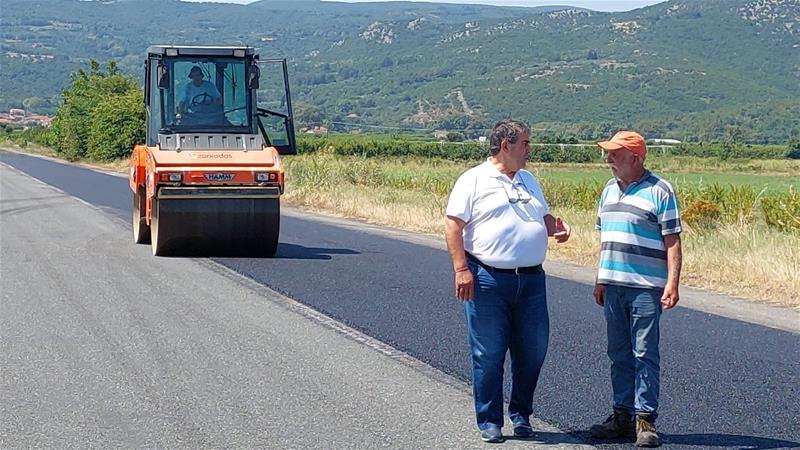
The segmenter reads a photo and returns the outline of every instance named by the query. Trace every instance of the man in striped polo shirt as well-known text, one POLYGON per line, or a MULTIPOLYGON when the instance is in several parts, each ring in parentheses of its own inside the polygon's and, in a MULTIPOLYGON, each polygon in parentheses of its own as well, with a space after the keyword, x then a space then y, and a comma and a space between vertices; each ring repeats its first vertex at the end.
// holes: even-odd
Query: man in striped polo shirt
POLYGON ((679 301, 679 283, 682 260, 680 233, 682 229, 675 193, 669 183, 644 168, 647 150, 643 137, 633 131, 620 131, 609 141, 597 143, 607 154, 607 162, 614 176, 603 190, 599 204, 596 228, 601 231, 601 247, 599 267, 594 296, 597 304, 603 306, 607 325, 608 355, 611 360, 611 377, 613 393, 613 412, 604 423, 593 425, 590 430, 593 437, 608 439, 636 435, 636 445, 642 447, 655 447, 661 444, 655 429, 659 392, 659 321, 662 309, 671 309, 679 301))

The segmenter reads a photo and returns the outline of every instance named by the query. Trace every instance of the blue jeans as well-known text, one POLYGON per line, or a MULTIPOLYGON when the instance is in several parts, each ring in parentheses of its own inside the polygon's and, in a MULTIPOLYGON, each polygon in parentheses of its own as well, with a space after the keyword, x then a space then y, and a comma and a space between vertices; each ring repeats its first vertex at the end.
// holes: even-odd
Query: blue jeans
POLYGON ((611 362, 611 377, 615 409, 627 411, 632 414, 649 413, 654 420, 657 416, 660 379, 659 322, 662 308, 660 301, 663 289, 634 288, 616 285, 606 285, 604 308, 607 326, 608 345, 607 352, 611 362))
POLYGON ((471 261, 469 265, 474 277, 475 291, 473 301, 464 302, 469 343, 472 357, 473 390, 478 428, 482 430, 492 425, 502 429, 503 423, 503 377, 506 352, 511 351, 512 389, 509 407, 509 416, 512 422, 527 421, 532 412, 532 400, 547 350, 549 338, 549 319, 546 298, 545 273, 521 274, 491 272, 471 261))

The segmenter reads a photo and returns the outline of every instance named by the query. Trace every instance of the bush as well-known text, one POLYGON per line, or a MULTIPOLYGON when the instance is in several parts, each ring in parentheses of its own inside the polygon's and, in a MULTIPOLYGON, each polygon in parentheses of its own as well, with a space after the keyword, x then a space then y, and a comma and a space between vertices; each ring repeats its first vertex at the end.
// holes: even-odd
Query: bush
POLYGON ((710 201, 701 199, 687 205, 682 214, 682 220, 691 226, 700 229, 712 228, 718 224, 722 215, 722 211, 718 205, 710 201))
POLYGON ((762 211, 768 225, 783 231, 796 233, 800 233, 800 193, 796 192, 792 190, 788 193, 781 194, 762 199, 761 205, 762 211))
POLYGON ((387 137, 354 137, 346 136, 312 137, 299 136, 298 141, 298 153, 314 153, 322 151, 328 151, 341 156, 382 157, 402 157, 407 156, 444 159, 454 161, 473 161, 485 158, 487 154, 487 149, 484 145, 473 142, 462 142, 452 143, 446 142, 412 141, 401 138, 387 137))
MULTIPOLYGON (((488 156, 488 148, 485 144, 472 141, 468 142, 444 142, 416 141, 395 137, 367 136, 361 137, 339 136, 317 137, 307 137, 301 135, 298 139, 298 152, 304 154, 313 153, 328 149, 337 155, 346 156, 381 157, 397 157, 410 156, 426 158, 435 158, 453 161, 481 161, 488 156)), ((584 163, 601 161, 601 155, 597 148, 590 146, 579 147, 570 145, 549 144, 534 147, 531 152, 530 161, 537 162, 584 163)))
POLYGON ((141 99, 142 94, 135 79, 122 75, 113 61, 108 63, 105 69, 101 69, 99 63, 91 61, 89 72, 81 69, 72 74, 71 86, 62 92, 63 104, 57 111, 52 127, 53 137, 52 142, 56 151, 67 159, 72 160, 88 156, 106 159, 112 155, 123 156, 130 153, 132 145, 125 151, 120 151, 121 140, 136 136, 143 136, 145 124, 141 99), (120 128, 116 117, 105 117, 109 114, 117 114, 133 121, 120 128), (137 96, 140 100, 138 105, 129 100, 137 96), (102 145, 111 145, 112 147, 101 150, 102 145), (89 155, 89 145, 93 146, 92 155, 89 155))
POLYGON ((701 225, 706 227, 710 222, 719 223, 749 223, 753 218, 753 214, 758 205, 760 195, 750 185, 731 185, 725 186, 718 183, 686 187, 676 189, 679 205, 686 205, 682 214, 690 214, 689 218, 683 217, 690 223, 694 221, 695 226, 701 225), (712 204, 714 208, 707 206, 712 204))
POLYGON ((601 161, 601 153, 595 146, 579 146, 552 144, 550 145, 535 146, 531 151, 530 160, 534 162, 580 163, 597 162, 601 161))
POLYGON ((596 211, 600 196, 606 183, 585 181, 577 182, 568 182, 550 181, 546 179, 539 179, 542 189, 549 204, 552 208, 569 207, 592 211, 596 211))
POLYGON ((721 143, 684 143, 676 145, 670 148, 669 153, 678 156, 691 156, 705 158, 711 158, 718 157, 722 159, 740 158, 751 159, 782 159, 787 158, 786 150, 783 147, 774 145, 749 145, 739 144, 730 141, 721 143))
POLYGON ((461 133, 457 132, 448 132, 447 135, 447 141, 452 142, 462 142, 464 141, 464 137, 461 133))
POLYGON ((788 144, 788 148, 786 154, 786 158, 793 159, 800 159, 800 139, 791 139, 788 144))
POLYGON ((134 145, 144 142, 146 114, 141 91, 131 90, 124 94, 102 99, 92 110, 87 147, 86 156, 95 160, 112 160, 130 155, 134 145))
POLYGON ((13 132, 7 135, 10 140, 21 147, 26 147, 29 142, 32 142, 44 146, 53 146, 52 132, 50 129, 36 126, 25 130, 13 132))
POLYGON ((754 210, 757 206, 759 196, 751 186, 747 185, 738 185, 740 186, 731 185, 728 190, 723 200, 723 204, 726 221, 730 223, 734 222, 747 223, 752 219, 754 210))

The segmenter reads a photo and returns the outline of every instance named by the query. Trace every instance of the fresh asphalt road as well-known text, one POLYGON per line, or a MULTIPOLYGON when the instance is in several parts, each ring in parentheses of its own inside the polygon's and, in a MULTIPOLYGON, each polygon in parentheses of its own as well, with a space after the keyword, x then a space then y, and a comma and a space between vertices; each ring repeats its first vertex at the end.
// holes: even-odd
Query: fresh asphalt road
MULTIPOLYGON (((469 379, 469 364, 462 311, 452 297, 452 275, 448 257, 444 251, 346 227, 341 227, 294 215, 283 218, 278 258, 270 259, 228 258, 213 260, 251 279, 319 311, 464 381, 469 379)), ((662 404, 658 426, 667 448, 800 448, 800 426, 797 406, 800 402, 800 335, 680 307, 664 313, 662 325, 662 404)), ((591 300, 591 286, 550 276, 548 282, 551 322, 551 345, 534 404, 535 416, 589 441, 584 430, 609 412, 610 394, 602 312, 591 300)), ((124 220, 129 220, 130 194, 126 179, 32 157, 0 153, 1 161, 124 220)), ((610 448, 631 444, 601 444, 610 448)))
MULTIPOLYGON (((157 448, 174 449, 235 448, 318 449, 428 448, 483 449, 472 424, 471 398, 466 385, 207 259, 153 258, 148 248, 131 244, 129 234, 117 219, 0 163, 0 232, 2 295, 0 322, 0 449, 33 448, 157 448)), ((568 450, 586 447, 577 438, 535 420, 536 438, 509 442, 506 447, 568 450)))

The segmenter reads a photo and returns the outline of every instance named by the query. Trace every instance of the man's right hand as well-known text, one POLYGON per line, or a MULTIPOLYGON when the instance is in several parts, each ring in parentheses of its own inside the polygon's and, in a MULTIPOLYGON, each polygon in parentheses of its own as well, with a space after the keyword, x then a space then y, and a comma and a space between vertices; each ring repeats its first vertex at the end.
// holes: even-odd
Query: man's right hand
POLYGON ((593 294, 596 302, 598 305, 603 306, 604 305, 605 285, 600 284, 596 284, 594 290, 593 294))
POLYGON ((456 297, 461 301, 470 301, 473 299, 474 283, 473 275, 470 270, 464 270, 456 272, 455 277, 456 297))

